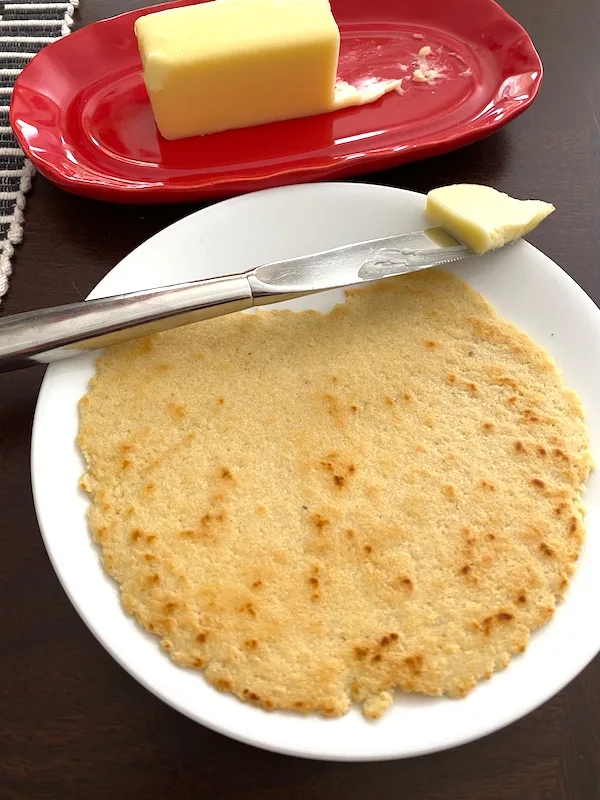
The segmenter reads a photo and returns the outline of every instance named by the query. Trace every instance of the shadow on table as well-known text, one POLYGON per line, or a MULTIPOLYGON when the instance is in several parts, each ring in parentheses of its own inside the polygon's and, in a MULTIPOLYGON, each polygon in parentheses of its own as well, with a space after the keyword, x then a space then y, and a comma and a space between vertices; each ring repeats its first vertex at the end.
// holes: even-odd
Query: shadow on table
POLYGON ((481 183, 493 185, 497 188, 506 170, 510 155, 510 132, 501 130, 488 138, 439 156, 411 163, 364 177, 364 182, 400 187, 419 192, 426 193, 436 187, 456 183, 481 183))

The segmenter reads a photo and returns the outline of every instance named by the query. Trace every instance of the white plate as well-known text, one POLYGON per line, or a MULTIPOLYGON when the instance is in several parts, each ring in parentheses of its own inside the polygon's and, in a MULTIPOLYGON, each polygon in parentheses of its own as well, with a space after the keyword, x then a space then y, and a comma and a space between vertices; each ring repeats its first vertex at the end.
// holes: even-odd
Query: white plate
MULTIPOLYGON (((454 746, 489 733, 525 715, 560 690, 581 671, 600 649, 600 628, 597 623, 600 595, 600 480, 592 476, 586 498, 588 507, 588 535, 575 580, 553 620, 534 636, 525 655, 514 658, 509 667, 460 701, 399 695, 393 708, 379 723, 367 722, 356 709, 338 720, 258 710, 210 687, 200 673, 178 668, 159 650, 158 643, 122 611, 115 584, 104 575, 84 521, 87 499, 76 489, 83 465, 74 443, 77 431, 76 405, 93 373, 93 356, 84 356, 49 367, 37 404, 32 443, 32 476, 36 510, 49 556, 68 596, 92 632, 118 662, 154 694, 189 717, 217 731, 253 745, 293 755, 332 760, 364 760, 408 757, 454 746)), ((189 216, 150 239, 117 265, 92 293, 94 297, 238 271, 271 260, 287 258, 362 240, 426 227, 423 196, 394 188, 338 183, 274 189, 229 200, 189 216)), ((485 295, 504 316, 518 324, 554 356, 569 386, 579 393, 587 411, 594 453, 600 452, 600 311, 576 284, 552 261, 524 241, 492 255, 455 266, 452 270, 485 295)), ((292 308, 325 308, 341 298, 340 291, 292 302, 292 308)))

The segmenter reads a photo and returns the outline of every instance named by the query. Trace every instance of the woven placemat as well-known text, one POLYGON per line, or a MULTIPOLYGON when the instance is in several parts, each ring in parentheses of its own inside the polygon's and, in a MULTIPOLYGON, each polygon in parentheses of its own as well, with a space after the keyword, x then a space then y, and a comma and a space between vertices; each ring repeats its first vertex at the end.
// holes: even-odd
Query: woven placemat
POLYGON ((0 0, 0 300, 7 290, 12 269, 12 260, 15 245, 21 241, 23 234, 25 196, 29 189, 35 170, 18 145, 10 128, 8 114, 12 89, 17 76, 27 64, 44 46, 69 33, 73 23, 73 15, 79 4, 79 0, 67 2, 42 2, 38 0, 0 0))

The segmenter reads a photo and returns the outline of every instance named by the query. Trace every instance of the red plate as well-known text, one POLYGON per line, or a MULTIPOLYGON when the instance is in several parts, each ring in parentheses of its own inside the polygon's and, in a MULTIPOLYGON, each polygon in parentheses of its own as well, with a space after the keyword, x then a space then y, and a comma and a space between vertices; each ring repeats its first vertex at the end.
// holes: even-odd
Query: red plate
MULTIPOLYGON (((116 202, 174 202, 236 193, 295 182, 354 175, 446 152, 491 134, 527 108, 538 92, 542 77, 542 64, 526 31, 492 0, 332 0, 332 7, 342 33, 339 76, 352 83, 361 78, 398 78, 412 73, 420 47, 432 46, 431 65, 444 70, 432 85, 404 80, 404 94, 391 93, 373 104, 329 114, 171 142, 161 138, 155 127, 142 79, 133 23, 144 11, 135 11, 86 27, 41 50, 16 80, 9 118, 22 148, 40 171, 58 186, 79 194, 116 202)), ((193 4, 194 0, 179 0, 151 10, 193 4)))

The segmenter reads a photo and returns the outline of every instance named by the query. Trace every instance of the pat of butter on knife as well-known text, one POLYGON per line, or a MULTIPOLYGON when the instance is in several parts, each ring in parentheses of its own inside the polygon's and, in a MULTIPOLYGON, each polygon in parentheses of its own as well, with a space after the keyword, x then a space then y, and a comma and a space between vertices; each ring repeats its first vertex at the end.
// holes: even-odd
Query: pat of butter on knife
POLYGON ((553 205, 542 201, 515 199, 488 186, 467 184, 457 184, 434 189, 427 194, 426 214, 432 221, 449 232, 476 253, 481 254, 500 247, 528 233, 556 209, 553 205))
POLYGON ((387 81, 368 80, 358 88, 336 80, 340 43, 340 34, 328 0, 214 0, 194 5, 152 13, 139 18, 135 25, 145 82, 157 127, 164 138, 171 140, 329 112, 344 107, 372 102, 400 85, 401 80, 387 81))

